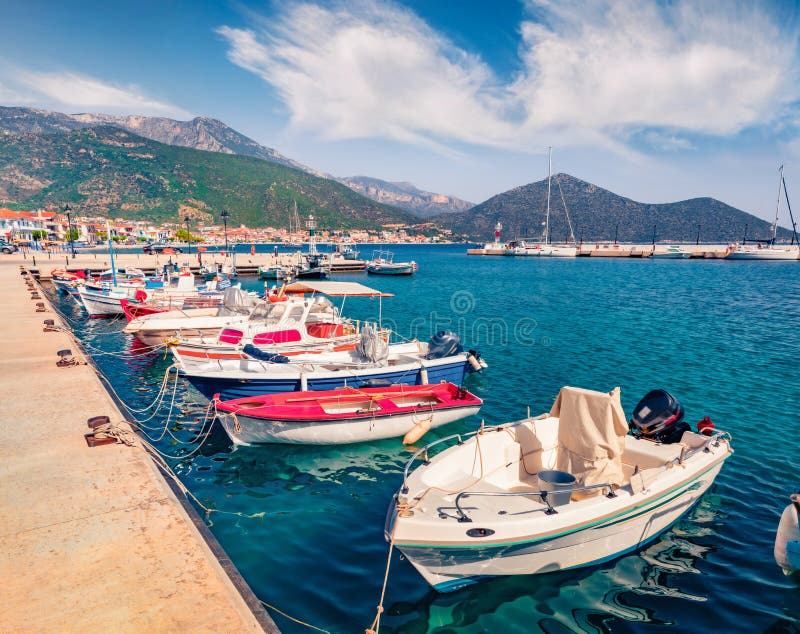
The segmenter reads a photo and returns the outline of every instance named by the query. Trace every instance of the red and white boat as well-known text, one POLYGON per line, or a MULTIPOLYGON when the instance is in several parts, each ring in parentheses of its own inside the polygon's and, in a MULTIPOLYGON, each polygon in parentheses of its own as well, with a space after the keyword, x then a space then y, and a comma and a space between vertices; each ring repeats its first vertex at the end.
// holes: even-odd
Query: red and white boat
POLYGON ((429 430, 477 413, 482 405, 481 399, 451 382, 427 385, 392 385, 387 387, 345 388, 323 391, 294 392, 241 398, 227 401, 214 400, 218 415, 226 432, 234 443, 241 445, 265 443, 326 444, 343 444, 405 436, 404 442, 413 443, 429 430))

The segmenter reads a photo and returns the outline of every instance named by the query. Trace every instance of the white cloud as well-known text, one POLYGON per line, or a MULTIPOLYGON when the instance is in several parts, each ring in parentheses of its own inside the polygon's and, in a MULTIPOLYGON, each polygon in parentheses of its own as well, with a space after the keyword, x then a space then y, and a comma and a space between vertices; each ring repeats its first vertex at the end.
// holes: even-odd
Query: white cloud
POLYGON ((681 131, 712 135, 732 135, 748 127, 770 122, 797 97, 797 30, 780 24, 761 7, 727 2, 708 4, 677 0, 662 6, 652 1, 610 0, 588 5, 582 2, 531 0, 529 12, 537 17, 520 24, 520 74, 504 84, 478 56, 459 48, 407 9, 383 0, 363 0, 357 3, 284 5, 283 13, 266 19, 251 15, 250 28, 220 27, 217 32, 229 43, 228 57, 233 63, 254 73, 274 87, 290 111, 292 124, 335 139, 380 137, 437 147, 455 142, 524 149, 552 143, 603 146, 626 152, 627 138, 645 128, 664 128, 679 147, 681 131))
POLYGON ((162 115, 185 117, 191 115, 187 111, 168 103, 149 97, 139 86, 110 83, 85 75, 69 71, 61 72, 41 72, 9 65, 0 66, 3 81, 6 85, 0 84, 0 100, 8 104, 35 104, 68 110, 99 110, 110 113, 162 115))

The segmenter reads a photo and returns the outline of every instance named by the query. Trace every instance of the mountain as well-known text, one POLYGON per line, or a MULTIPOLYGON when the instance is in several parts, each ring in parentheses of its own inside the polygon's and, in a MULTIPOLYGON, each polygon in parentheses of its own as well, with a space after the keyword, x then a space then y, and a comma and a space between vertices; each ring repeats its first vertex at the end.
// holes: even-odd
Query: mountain
POLYGON ((322 177, 326 175, 282 155, 275 150, 261 145, 218 120, 206 117, 197 117, 189 121, 180 121, 168 118, 133 115, 83 114, 67 114, 31 108, 0 106, 0 134, 57 133, 91 127, 106 126, 118 127, 143 137, 167 144, 209 151, 249 156, 278 163, 322 177))
MULTIPOLYGON (((650 204, 637 202, 561 172, 553 176, 551 182, 550 236, 553 242, 563 241, 569 234, 564 207, 566 203, 577 239, 585 242, 618 240, 622 242, 649 243, 653 238, 654 226, 657 242, 694 242, 700 225, 700 241, 722 243, 741 240, 747 225, 747 238, 766 238, 771 236, 771 224, 754 216, 712 198, 699 198, 664 204, 650 204)), ((504 240, 522 237, 541 238, 546 215, 547 179, 521 186, 495 196, 464 212, 439 216, 437 221, 455 232, 479 240, 486 240, 493 236, 495 224, 498 220, 502 223, 504 240)), ((788 239, 792 234, 779 226, 778 237, 788 239)))
POLYGON ((359 193, 379 202, 405 209, 423 218, 431 218, 441 214, 465 211, 472 208, 474 204, 455 197, 420 190, 410 183, 406 182, 389 182, 374 178, 363 176, 355 176, 336 179, 359 193))
POLYGON ((408 183, 393 183, 365 177, 336 178, 295 161, 270 148, 261 145, 218 120, 206 117, 198 117, 186 122, 167 118, 133 115, 83 114, 67 114, 32 108, 0 106, 0 138, 5 135, 59 133, 103 125, 118 127, 143 137, 167 144, 209 151, 249 156, 285 165, 322 178, 331 178, 378 202, 397 206, 425 218, 442 213, 465 210, 473 205, 453 197, 421 191, 408 183))
POLYGON ((375 202, 332 180, 322 178, 273 162, 246 156, 206 151, 160 143, 115 127, 101 127, 35 134, 7 134, 0 144, 0 202, 23 207, 42 207, 54 210, 69 202, 79 214, 122 216, 133 219, 181 220, 185 215, 208 222, 219 222, 218 212, 226 208, 231 214, 232 222, 256 226, 288 226, 288 212, 296 201, 300 215, 315 214, 321 228, 374 228, 387 223, 412 224, 418 220, 409 212, 375 202))

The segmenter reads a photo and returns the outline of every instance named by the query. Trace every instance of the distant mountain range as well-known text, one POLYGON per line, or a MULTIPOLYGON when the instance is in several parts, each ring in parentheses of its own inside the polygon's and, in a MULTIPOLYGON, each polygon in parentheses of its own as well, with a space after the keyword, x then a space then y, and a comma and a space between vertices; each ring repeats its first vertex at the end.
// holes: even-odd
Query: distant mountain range
MULTIPOLYGON (((648 204, 634 201, 569 175, 561 173, 553 176, 551 182, 550 236, 553 242, 563 242, 569 234, 564 202, 569 212, 576 238, 585 242, 617 240, 621 242, 650 243, 654 236, 658 242, 692 242, 696 240, 699 227, 701 241, 723 243, 742 240, 747 230, 747 237, 765 239, 771 236, 772 227, 770 223, 712 198, 699 198, 667 204, 648 204)), ((498 220, 503 224, 503 240, 526 237, 538 238, 542 236, 546 215, 547 179, 521 186, 497 195, 464 212, 438 216, 436 221, 457 233, 479 240, 490 240, 498 220)), ((779 226, 778 239, 790 239, 791 232, 779 226)))
POLYGON ((32 108, 0 106, 0 135, 60 133, 104 125, 117 127, 158 142, 208 151, 249 156, 291 167, 319 177, 337 180, 372 200, 404 209, 424 218, 439 214, 464 210, 473 205, 457 198, 419 190, 409 183, 393 183, 365 177, 337 178, 293 160, 268 147, 263 146, 216 119, 200 116, 189 121, 180 121, 167 118, 132 115, 82 114, 67 114, 32 108))
POLYGON ((470 209, 474 204, 455 197, 424 191, 407 182, 389 182, 374 178, 363 176, 346 177, 336 179, 356 191, 374 200, 402 208, 412 212, 424 218, 431 218, 446 213, 453 213, 470 209))
POLYGON ((302 219, 314 213, 321 228, 375 228, 388 223, 412 224, 420 221, 412 213, 368 199, 334 180, 319 177, 280 163, 251 157, 163 144, 116 127, 102 126, 97 128, 63 129, 44 128, 37 133, 13 133, 0 137, 0 203, 57 209, 68 201, 80 214, 120 216, 129 218, 180 221, 185 216, 219 224, 219 211, 230 211, 232 222, 256 226, 288 226, 290 211, 296 201, 302 219))

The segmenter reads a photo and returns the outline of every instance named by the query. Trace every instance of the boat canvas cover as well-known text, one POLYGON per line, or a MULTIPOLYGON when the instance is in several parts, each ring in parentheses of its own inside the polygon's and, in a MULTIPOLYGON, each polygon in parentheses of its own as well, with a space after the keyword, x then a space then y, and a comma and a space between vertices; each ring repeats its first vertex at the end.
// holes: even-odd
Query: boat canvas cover
POLYGON ((556 469, 573 474, 579 486, 607 483, 619 486, 623 483, 622 457, 628 426, 620 401, 620 389, 616 388, 608 393, 566 386, 562 388, 549 414, 559 419, 556 469))
POLYGON ((320 293, 330 296, 353 296, 376 297, 392 297, 395 295, 388 293, 384 293, 380 291, 355 282, 339 282, 333 281, 307 282, 297 282, 287 285, 284 289, 284 293, 291 294, 320 293))

